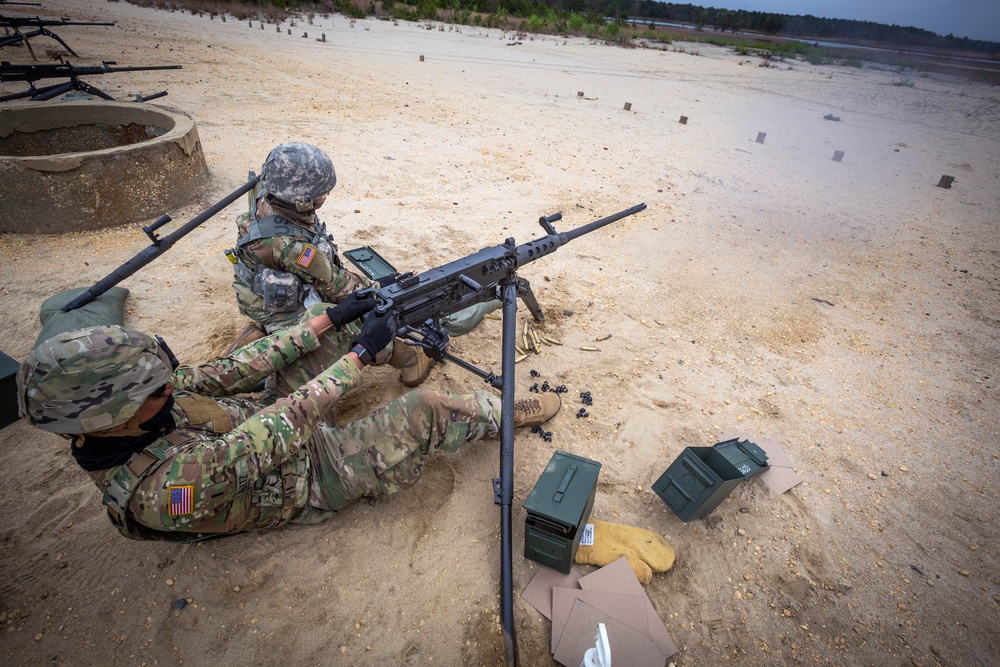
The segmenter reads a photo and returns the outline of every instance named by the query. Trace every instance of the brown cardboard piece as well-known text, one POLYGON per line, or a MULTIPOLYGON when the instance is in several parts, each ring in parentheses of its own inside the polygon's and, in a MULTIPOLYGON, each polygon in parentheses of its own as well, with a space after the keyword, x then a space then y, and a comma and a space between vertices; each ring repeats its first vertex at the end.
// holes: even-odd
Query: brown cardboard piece
POLYGON ((805 480, 794 472, 792 464, 780 443, 776 438, 769 436, 754 436, 740 431, 730 430, 721 435, 720 442, 734 438, 745 439, 755 443, 768 454, 768 463, 770 467, 758 476, 769 488, 772 492, 782 494, 805 480))
POLYGON ((642 597, 642 604, 646 611, 648 627, 646 635, 656 643, 664 648, 668 658, 678 651, 676 646, 660 618, 658 613, 649 600, 642 585, 636 577, 626 558, 622 558, 580 579, 578 585, 584 590, 602 591, 638 595, 642 597))
POLYGON ((569 574, 563 574, 545 566, 540 566, 532 579, 522 593, 522 598, 530 604, 546 618, 552 621, 552 591, 554 587, 579 590, 578 581, 583 575, 572 569, 569 574))
POLYGON ((644 635, 648 634, 647 612, 642 602, 646 600, 645 596, 640 596, 596 590, 586 591, 578 589, 553 588, 552 593, 552 628, 551 651, 555 653, 566 627, 570 613, 576 601, 582 601, 603 614, 608 618, 615 619, 633 630, 644 635))
POLYGON ((587 649, 594 646, 599 623, 605 624, 611 651, 612 664, 623 665, 630 667, 663 667, 668 656, 663 648, 644 635, 621 622, 592 607, 582 600, 575 600, 568 617, 565 630, 553 657, 559 663, 567 667, 579 667, 587 649))

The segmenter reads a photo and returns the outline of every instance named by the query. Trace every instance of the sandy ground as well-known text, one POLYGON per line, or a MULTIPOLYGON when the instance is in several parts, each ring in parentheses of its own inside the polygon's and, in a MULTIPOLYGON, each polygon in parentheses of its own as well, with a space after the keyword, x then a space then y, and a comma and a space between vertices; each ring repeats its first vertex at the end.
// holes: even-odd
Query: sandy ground
MULTIPOLYGON (((687 52, 612 48, 582 40, 514 38, 496 31, 344 19, 280 31, 115 3, 49 1, 46 14, 118 22, 118 27, 58 30, 87 64, 183 64, 184 70, 107 76, 97 84, 117 97, 169 88, 165 102, 195 118, 213 178, 203 199, 171 215, 184 221, 241 184, 274 144, 291 139, 318 143, 335 158, 340 183, 322 212, 343 247, 372 244, 400 268, 422 270, 513 236, 521 243, 539 235, 537 216, 562 210, 564 230, 643 201, 649 210, 587 237, 524 269, 548 317, 544 330, 565 343, 518 365, 518 387, 529 386, 528 369, 570 389, 549 444, 528 432, 517 436, 514 579, 519 592, 539 566, 521 558, 524 497, 557 447, 603 462, 594 517, 652 528, 668 537, 678 552, 677 566, 646 588, 679 648, 674 664, 985 665, 1000 663, 1000 613, 997 366, 1000 290, 1000 91, 933 76, 785 63, 772 69, 714 47, 683 45, 687 52), (756 480, 743 485, 709 517, 684 525, 648 487, 685 446, 707 446, 731 428, 779 438, 806 483, 780 496, 756 480), (581 390, 594 395, 589 420, 575 420, 581 390), (951 190, 934 187, 943 173, 958 178, 951 190)), ((210 664, 493 665, 503 661, 498 621, 498 516, 490 490, 499 455, 495 441, 433 460, 418 486, 374 507, 360 504, 320 527, 294 527, 187 546, 125 541, 105 519, 97 490, 71 460, 64 441, 18 422, 0 431, 0 661, 9 664, 210 664)), ((180 242, 158 263, 129 280, 128 325, 164 336, 182 359, 194 362, 218 353, 242 325, 222 250, 233 242, 236 204, 180 242)), ((21 360, 36 336, 38 304, 56 291, 94 282, 147 244, 137 227, 46 238, 0 235, 0 289, 4 351, 21 360)), ((518 597, 514 611, 522 665, 549 665, 549 623, 518 597)), ((356 416, 403 392, 390 369, 372 369, 369 382, 345 401, 356 416)), ((498 369, 500 322, 490 321, 455 345, 467 357, 498 369)), ((454 365, 434 370, 428 385, 466 391, 481 383, 454 365)), ((21 49, 4 49, 4 60, 25 61, 21 49)))

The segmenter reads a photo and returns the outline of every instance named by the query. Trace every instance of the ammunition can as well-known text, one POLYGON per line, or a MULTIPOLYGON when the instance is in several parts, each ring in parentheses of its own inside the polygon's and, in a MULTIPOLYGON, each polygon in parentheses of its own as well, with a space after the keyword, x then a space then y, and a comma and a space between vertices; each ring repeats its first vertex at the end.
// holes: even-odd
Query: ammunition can
POLYGON ((745 480, 762 472, 768 468, 766 453, 753 442, 734 440, 718 443, 712 447, 687 447, 657 480, 652 485, 653 490, 684 523, 707 515, 726 499, 733 489, 745 480))
POLYGON ((588 518, 594 502, 597 480, 601 466, 598 462, 557 450, 534 486, 524 503, 526 512, 524 556, 567 575, 570 571, 588 518))

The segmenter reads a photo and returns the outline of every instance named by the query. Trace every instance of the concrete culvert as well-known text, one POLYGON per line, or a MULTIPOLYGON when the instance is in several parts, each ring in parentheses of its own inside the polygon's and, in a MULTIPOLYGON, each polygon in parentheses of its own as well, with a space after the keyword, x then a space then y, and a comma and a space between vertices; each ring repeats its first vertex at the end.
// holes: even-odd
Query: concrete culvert
POLYGON ((207 168, 194 120, 179 111, 147 104, 100 101, 74 101, 49 104, 30 103, 0 107, 0 232, 47 234, 88 230, 148 220, 192 202, 206 182, 207 168))

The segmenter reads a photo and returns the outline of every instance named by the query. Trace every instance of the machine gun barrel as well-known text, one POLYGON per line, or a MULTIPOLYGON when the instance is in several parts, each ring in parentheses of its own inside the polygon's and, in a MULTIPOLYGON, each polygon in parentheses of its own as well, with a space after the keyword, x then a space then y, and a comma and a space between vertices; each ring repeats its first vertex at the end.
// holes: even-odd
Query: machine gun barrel
MULTIPOLYGON (((426 320, 450 315, 473 305, 498 298, 497 287, 501 281, 516 272, 517 268, 553 252, 569 241, 645 209, 646 204, 638 204, 627 209, 572 230, 561 233, 556 232, 551 223, 561 219, 561 214, 540 218, 540 224, 549 233, 545 236, 518 246, 510 238, 503 244, 482 249, 465 257, 415 275, 404 275, 394 283, 376 290, 379 312, 387 312, 390 308, 396 310, 399 326, 419 328, 426 320)), ((533 298, 525 300, 536 319, 541 319, 541 313, 532 308, 533 298)), ((523 288, 518 291, 523 299, 531 291, 523 288)))
POLYGON ((119 72, 181 69, 182 65, 129 66, 117 67, 110 61, 104 65, 94 66, 75 66, 67 63, 63 64, 43 64, 13 65, 7 62, 0 63, 0 82, 10 82, 17 81, 32 82, 44 79, 98 75, 119 72))
POLYGON ((35 18, 5 17, 0 17, 0 27, 16 28, 25 27, 73 26, 115 26, 116 24, 112 22, 87 22, 75 21, 65 18, 54 20, 35 18))

